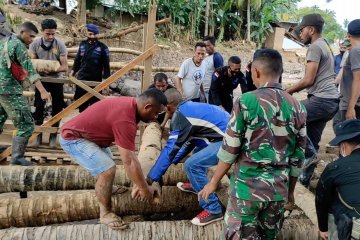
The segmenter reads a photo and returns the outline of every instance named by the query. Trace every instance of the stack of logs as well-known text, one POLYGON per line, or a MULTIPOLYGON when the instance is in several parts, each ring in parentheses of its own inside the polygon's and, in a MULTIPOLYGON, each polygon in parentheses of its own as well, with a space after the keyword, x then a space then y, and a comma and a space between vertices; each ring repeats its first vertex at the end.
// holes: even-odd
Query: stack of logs
MULTIPOLYGON (((105 225, 91 223, 54 225, 50 227, 46 225, 94 219, 99 218, 99 206, 93 190, 95 183, 95 178, 82 168, 75 165, 61 166, 37 166, 33 167, 5 166, 0 167, 0 192, 47 191, 67 191, 60 194, 32 192, 32 198, 24 199, 7 199, 0 196, 0 229, 0 239, 55 239, 70 240, 101 239, 142 239, 146 240, 175 239, 183 239, 187 240, 198 239, 218 239, 222 232, 223 226, 221 221, 202 227, 194 226, 188 220, 166 221, 166 217, 158 221, 149 221, 131 222, 129 230, 119 231, 112 230, 105 225), (10 227, 23 227, 21 228, 8 228, 10 227)), ((136 215, 149 216, 153 215, 180 214, 186 212, 193 216, 202 210, 199 207, 196 195, 182 192, 175 187, 176 183, 180 181, 186 182, 187 178, 183 170, 183 164, 181 163, 175 166, 171 166, 163 178, 164 186, 162 186, 161 203, 157 205, 136 201, 131 198, 130 191, 112 197, 113 209, 120 216, 136 215)), ((158 123, 151 123, 145 128, 141 142, 138 157, 145 174, 148 172, 160 153, 162 144, 162 131, 158 123)), ((279 239, 317 239, 317 229, 308 218, 303 215, 286 219, 279 239)), ((125 172, 124 168, 121 164, 117 166, 115 185, 131 187, 131 182, 125 172)), ((217 192, 224 206, 227 202, 227 191, 228 178, 223 179, 222 185, 217 192)))

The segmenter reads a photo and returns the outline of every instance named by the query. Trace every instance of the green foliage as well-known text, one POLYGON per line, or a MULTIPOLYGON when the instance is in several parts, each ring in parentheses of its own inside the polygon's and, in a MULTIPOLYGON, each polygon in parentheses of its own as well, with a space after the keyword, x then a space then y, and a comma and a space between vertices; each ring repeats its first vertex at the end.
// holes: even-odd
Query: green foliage
POLYGON ((322 10, 317 6, 312 6, 314 7, 309 7, 298 9, 293 16, 293 20, 298 21, 302 18, 302 16, 313 13, 319 13, 324 18, 325 22, 324 28, 323 31, 323 35, 328 41, 333 42, 337 39, 341 39, 345 37, 346 36, 346 32, 342 27, 341 25, 336 22, 336 15, 334 11, 328 10, 322 10))

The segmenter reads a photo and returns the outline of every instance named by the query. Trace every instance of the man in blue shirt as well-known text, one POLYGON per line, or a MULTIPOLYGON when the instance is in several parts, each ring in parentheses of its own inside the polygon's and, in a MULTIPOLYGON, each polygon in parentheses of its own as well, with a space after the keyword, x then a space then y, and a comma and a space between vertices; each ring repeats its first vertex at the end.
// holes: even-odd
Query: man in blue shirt
MULTIPOLYGON (((194 153, 185 161, 185 170, 191 184, 187 183, 178 183, 178 188, 184 191, 191 192, 197 194, 208 183, 207 172, 209 167, 217 165, 218 161, 217 153, 222 143, 223 136, 229 120, 229 114, 219 107, 213 105, 188 101, 183 101, 181 93, 175 89, 170 89, 165 92, 168 102, 165 110, 171 119, 169 138, 165 147, 154 165, 146 177, 149 184, 153 182, 160 182, 162 177, 171 164, 176 164, 192 151, 194 153)), ((200 205, 204 210, 190 221, 196 225, 203 226, 223 218, 222 207, 216 194, 212 193, 207 201, 201 199, 200 205)))

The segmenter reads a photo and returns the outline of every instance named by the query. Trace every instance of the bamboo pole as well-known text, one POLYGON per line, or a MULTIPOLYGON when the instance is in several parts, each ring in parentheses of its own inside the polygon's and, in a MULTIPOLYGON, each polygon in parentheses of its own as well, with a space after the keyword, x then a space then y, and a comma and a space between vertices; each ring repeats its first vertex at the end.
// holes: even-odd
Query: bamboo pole
MULTIPOLYGON (((84 191, 86 192, 68 193, 61 195, 53 195, 24 199, 0 199, 0 228, 34 226, 40 226, 58 223, 95 219, 99 217, 99 205, 96 197, 94 191, 84 191)), ((161 200, 160 204, 153 204, 137 201, 131 198, 131 192, 128 191, 122 194, 112 196, 112 207, 114 212, 120 216, 127 215, 151 215, 157 213, 181 212, 185 211, 196 212, 200 210, 196 195, 182 192, 177 187, 167 186, 162 187, 161 200)))
MULTIPOLYGON (((171 239, 192 240, 197 239, 212 240, 219 239, 223 232, 223 221, 218 221, 203 227, 194 226, 190 221, 183 220, 181 221, 132 222, 129 227, 130 230, 117 231, 111 229, 105 225, 101 224, 85 224, 54 226, 48 226, 33 228, 11 228, 0 231, 0 240, 10 240, 14 239, 21 240, 47 240, 51 239, 72 240, 87 240, 91 239, 98 240, 128 240, 132 239, 143 240, 162 240, 171 239)), ((318 235, 317 228, 310 223, 305 219, 286 219, 283 227, 277 239, 280 240, 311 240, 318 239, 318 235)))
MULTIPOLYGON (((143 52, 135 50, 131 49, 124 48, 110 47, 109 48, 109 52, 112 53, 125 53, 135 55, 139 55, 143 52)), ((67 52, 70 53, 77 53, 78 51, 78 47, 73 47, 71 48, 67 48, 67 52)))
MULTIPOLYGON (((179 67, 152 67, 152 72, 177 72, 179 71, 179 67)), ((114 70, 122 69, 122 68, 128 64, 121 62, 110 62, 110 68, 114 70)), ((132 71, 145 71, 144 66, 143 66, 136 65, 131 68, 132 71)), ((69 68, 73 67, 74 61, 70 60, 68 60, 68 64, 69 68)))
MULTIPOLYGON (((96 181, 94 177, 89 174, 87 170, 79 166, 74 165, 40 166, 33 166, 29 167, 11 165, 7 166, 1 166, 0 171, 0 193, 10 192, 33 191, 48 191, 69 190, 94 189, 96 181)), ((163 177, 164 185, 175 186, 177 182, 184 182, 188 180, 183 169, 183 164, 171 165, 163 177)), ((123 165, 116 165, 116 173, 114 181, 115 185, 130 187, 131 185, 131 180, 127 175, 123 165)))

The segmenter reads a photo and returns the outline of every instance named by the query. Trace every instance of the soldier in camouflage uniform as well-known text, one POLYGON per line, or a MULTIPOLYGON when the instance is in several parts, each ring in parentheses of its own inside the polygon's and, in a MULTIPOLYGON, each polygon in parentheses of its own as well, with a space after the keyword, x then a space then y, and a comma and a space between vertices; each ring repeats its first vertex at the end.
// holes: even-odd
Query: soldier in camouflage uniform
POLYGON ((43 100, 50 100, 51 96, 45 89, 39 80, 40 77, 33 67, 27 51, 26 45, 30 44, 35 36, 38 32, 37 28, 30 22, 25 22, 20 26, 20 31, 18 35, 11 35, 0 42, 0 126, 0 132, 2 132, 5 121, 8 117, 13 120, 14 125, 18 130, 15 137, 13 138, 12 151, 12 159, 10 163, 20 165, 31 165, 32 163, 24 159, 24 154, 28 139, 32 135, 34 128, 34 121, 31 114, 29 105, 26 98, 22 94, 22 83, 15 79, 9 66, 9 63, 12 62, 22 66, 28 73, 28 79, 40 92, 43 100))
POLYGON ((282 72, 282 57, 276 50, 268 49, 262 49, 255 53, 252 65, 252 76, 254 83, 258 89, 241 95, 235 104, 224 138, 223 144, 218 153, 219 163, 212 179, 199 194, 199 198, 207 199, 208 195, 216 189, 218 183, 234 162, 235 168, 231 178, 229 199, 225 217, 224 237, 231 240, 244 239, 275 239, 282 226, 285 201, 288 201, 289 207, 294 205, 294 190, 297 179, 300 173, 306 144, 306 112, 304 106, 289 94, 283 90, 278 82, 282 72))

